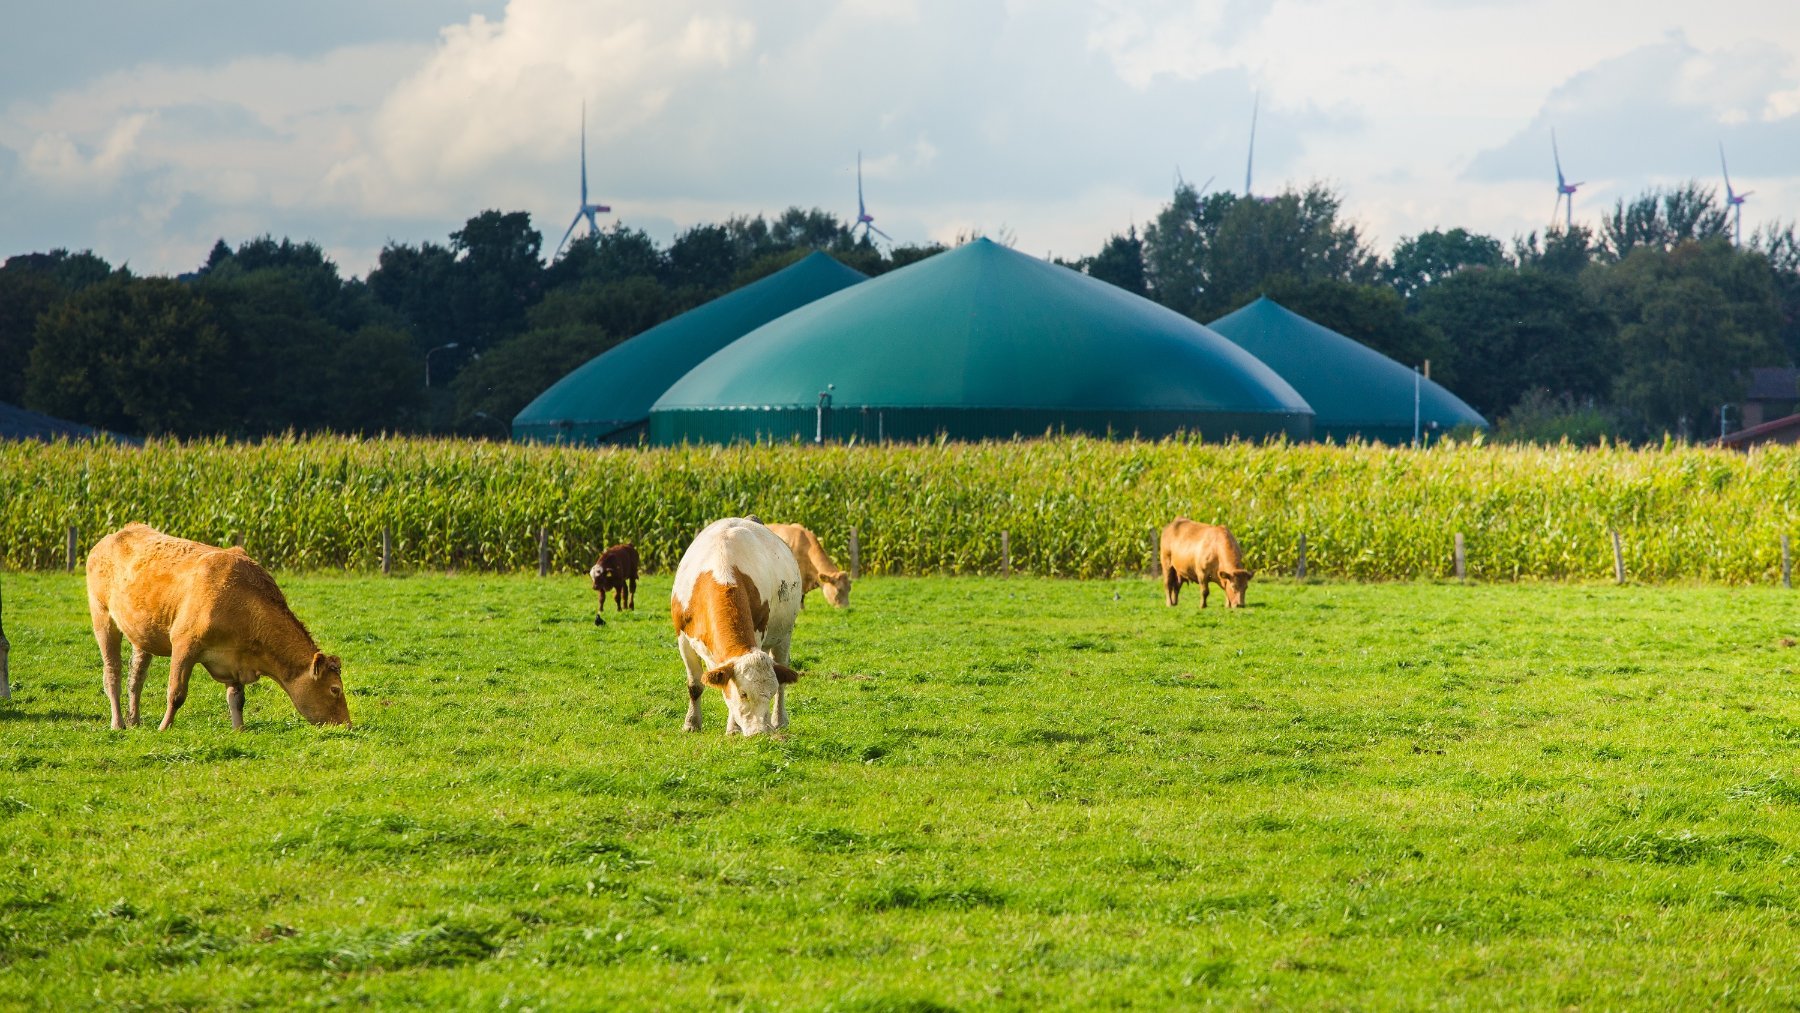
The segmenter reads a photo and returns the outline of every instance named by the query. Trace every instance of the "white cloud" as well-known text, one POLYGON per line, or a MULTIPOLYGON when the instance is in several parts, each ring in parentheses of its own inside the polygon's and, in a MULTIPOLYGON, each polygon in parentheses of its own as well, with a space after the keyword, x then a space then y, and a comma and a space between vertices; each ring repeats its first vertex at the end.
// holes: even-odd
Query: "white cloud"
POLYGON ((1156 213, 1178 164, 1189 179, 1237 189, 1254 93, 1262 93, 1256 160, 1259 191, 1323 178, 1343 188, 1347 208, 1383 246, 1427 228, 1460 225, 1502 235, 1539 227, 1547 216, 1548 127, 1557 125, 1571 171, 1588 175, 1577 213, 1649 182, 1710 174, 1722 139, 1760 214, 1793 217, 1800 181, 1791 139, 1800 111, 1800 5, 1766 2, 1753 11, 1692 11, 1684 0, 1581 4, 1400 0, 1377 12, 1357 0, 1026 0, 976 5, 957 0, 660 0, 512 0, 498 18, 471 17, 410 44, 356 45, 308 58, 238 55, 205 66, 127 66, 45 100, 0 107, 0 233, 24 250, 86 245, 145 270, 189 270, 219 235, 235 242, 266 231, 322 241, 350 271, 366 272, 383 241, 437 241, 482 208, 525 209, 552 239, 574 211, 579 106, 586 99, 592 195, 662 239, 697 221, 802 204, 853 216, 855 153, 862 150, 868 199, 884 230, 907 242, 1008 227, 1024 251, 1077 256, 1156 213))

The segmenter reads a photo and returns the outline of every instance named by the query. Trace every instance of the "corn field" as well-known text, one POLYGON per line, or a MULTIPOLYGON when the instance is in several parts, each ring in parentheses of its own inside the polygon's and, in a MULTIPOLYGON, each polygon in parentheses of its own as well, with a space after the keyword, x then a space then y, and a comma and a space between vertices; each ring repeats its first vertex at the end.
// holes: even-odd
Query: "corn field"
POLYGON ((144 446, 0 443, 0 564, 11 569, 61 569, 69 527, 79 529, 78 556, 105 533, 133 520, 218 545, 238 536, 252 556, 276 570, 378 570, 384 529, 391 531, 394 565, 405 570, 522 570, 538 565, 537 529, 546 528, 553 571, 583 571, 608 543, 633 540, 650 572, 672 568, 695 531, 717 516, 749 514, 811 526, 842 566, 852 527, 858 531, 862 572, 890 574, 998 572, 1004 530, 1012 572, 1083 578, 1150 572, 1158 529, 1177 514, 1231 526, 1253 570, 1293 573, 1303 534, 1309 575, 1367 580, 1451 577, 1455 533, 1465 538, 1468 577, 1486 580, 1613 578, 1612 529, 1621 533, 1627 580, 1747 583, 1782 579, 1782 535, 1795 530, 1800 500, 1800 451, 1770 448, 1746 455, 1695 448, 1519 448, 1447 443, 1424 450, 1366 446, 1117 442, 1072 437, 1004 443, 865 446, 779 445, 600 450, 469 442, 321 437, 250 443, 152 441, 144 446))

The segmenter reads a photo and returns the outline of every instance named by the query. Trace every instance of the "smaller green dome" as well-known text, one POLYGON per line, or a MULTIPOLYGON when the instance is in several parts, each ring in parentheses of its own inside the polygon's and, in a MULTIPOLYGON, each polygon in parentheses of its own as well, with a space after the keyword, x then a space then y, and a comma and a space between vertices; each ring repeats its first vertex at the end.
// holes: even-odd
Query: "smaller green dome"
POLYGON ((752 330, 800 306, 865 280, 866 276, 817 250, 790 266, 653 327, 591 359, 561 379, 525 407, 513 420, 513 439, 522 441, 587 443, 634 442, 645 423, 652 403, 672 384, 701 361, 752 330))
POLYGON ((1443 432, 1459 426, 1487 427, 1487 420, 1454 394, 1430 379, 1415 376, 1414 370, 1348 337, 1290 311, 1266 296, 1208 325, 1274 369, 1302 395, 1315 411, 1314 436, 1322 440, 1346 441, 1354 437, 1395 444, 1409 442, 1413 439, 1415 382, 1417 382, 1420 430, 1443 432))

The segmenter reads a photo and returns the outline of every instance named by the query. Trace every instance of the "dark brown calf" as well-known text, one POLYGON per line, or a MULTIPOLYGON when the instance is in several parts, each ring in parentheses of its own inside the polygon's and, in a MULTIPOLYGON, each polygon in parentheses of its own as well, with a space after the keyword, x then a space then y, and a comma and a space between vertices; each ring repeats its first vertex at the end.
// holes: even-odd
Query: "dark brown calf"
POLYGON ((618 610, 635 609, 635 590, 639 568, 639 555, 633 545, 628 542, 608 547, 598 558, 590 571, 592 586, 598 597, 598 609, 595 619, 595 625, 604 625, 603 614, 608 590, 613 592, 615 605, 618 610))

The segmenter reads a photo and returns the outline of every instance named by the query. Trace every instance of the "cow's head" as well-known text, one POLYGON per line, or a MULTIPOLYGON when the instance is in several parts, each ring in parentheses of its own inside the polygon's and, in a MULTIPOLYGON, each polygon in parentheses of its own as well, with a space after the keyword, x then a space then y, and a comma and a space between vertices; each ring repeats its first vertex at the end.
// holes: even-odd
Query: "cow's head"
POLYGON ((336 724, 350 726, 351 720, 341 676, 341 661, 339 657, 315 653, 307 671, 289 682, 286 688, 298 712, 313 724, 336 724))
POLYGON ((1225 593, 1227 608, 1244 607, 1245 595, 1248 585, 1254 574, 1249 570, 1220 570, 1219 577, 1225 593))
POLYGON ((845 571, 829 575, 819 574, 820 589, 826 601, 832 606, 838 608, 848 607, 851 588, 851 579, 845 571))
POLYGON ((597 591, 606 589, 609 585, 608 580, 610 572, 606 567, 603 560, 597 560, 595 564, 591 567, 589 572, 592 589, 597 591))
POLYGON ((795 682, 799 677, 799 673, 774 661, 768 652, 758 649, 706 671, 702 677, 704 683, 720 690, 726 701, 731 718, 744 735, 752 736, 773 730, 772 709, 781 684, 795 682))

